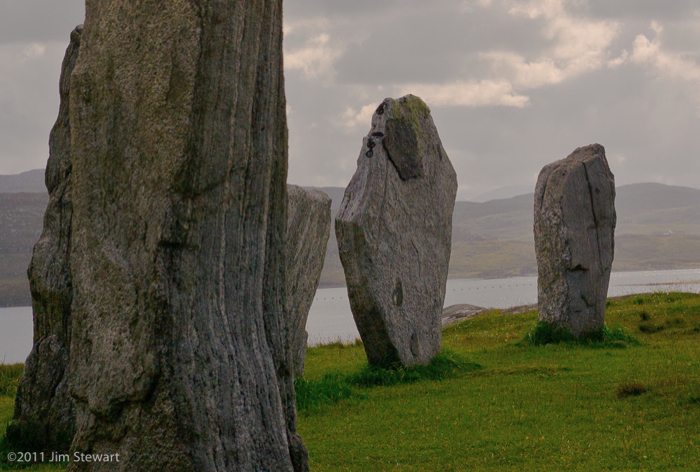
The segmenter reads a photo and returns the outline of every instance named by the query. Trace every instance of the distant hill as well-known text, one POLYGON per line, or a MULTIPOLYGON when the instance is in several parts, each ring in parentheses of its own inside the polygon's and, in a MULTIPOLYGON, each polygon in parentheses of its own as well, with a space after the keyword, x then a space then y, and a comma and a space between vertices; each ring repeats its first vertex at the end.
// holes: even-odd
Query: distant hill
POLYGON ((35 169, 18 174, 8 175, 0 175, 0 193, 17 193, 21 192, 28 193, 42 193, 47 192, 44 177, 45 172, 44 169, 35 169))
MULTIPOLYGON (((617 219, 614 270, 635 270, 689 268, 700 267, 700 189, 649 183, 620 186, 616 190, 617 219)), ((485 278, 535 274, 537 269, 534 249, 533 226, 534 192, 526 194, 483 202, 457 201, 453 216, 453 243, 449 274, 450 278, 474 277, 485 278)), ((329 242, 321 283, 325 286, 342 285, 344 280, 335 239, 333 233, 329 242)), ((343 188, 323 188, 333 198, 334 216, 342 199, 343 188)))
MULTIPOLYGON (((692 268, 700 268, 700 190, 686 187, 677 187, 651 183, 621 186, 617 188, 616 206, 618 218, 614 266, 615 270, 630 270, 692 268)), ((450 278, 475 277, 485 278, 535 274, 536 270, 533 235, 533 192, 521 195, 482 202, 456 202, 453 218, 453 245, 449 273, 450 278)), ((43 181, 43 170, 35 170, 12 176, 0 176, 0 306, 27 305, 31 304, 26 273, 33 246, 41 233, 45 208, 48 198, 43 181), (17 190, 29 190, 22 194, 17 190)), ((334 231, 331 231, 321 282, 321 287, 344 286, 344 278, 334 231)), ((344 189, 336 187, 319 188, 332 198, 332 216, 336 215, 344 194, 344 189)))
POLYGON ((31 304, 28 279, 26 273, 31 257, 33 246, 40 236, 43 223, 43 216, 48 200, 48 193, 0 193, 0 306, 27 306, 31 304))
MULTIPOLYGON (((620 186, 616 190, 616 199, 615 204, 618 217, 616 234, 642 234, 681 233, 700 234, 700 189, 681 187, 652 183, 643 183, 620 186)), ((452 225, 462 232, 500 239, 512 239, 522 241, 532 241, 534 192, 510 198, 479 203, 475 202, 456 202, 452 225)))
POLYGON ((469 201, 483 203, 492 200, 501 199, 505 199, 529 193, 533 190, 533 185, 513 185, 498 188, 473 198, 470 198, 469 201))
POLYGON ((683 232, 693 234, 700 234, 700 190, 688 187, 670 186, 654 183, 643 183, 622 186, 617 190, 616 205, 618 216, 618 234, 654 234, 670 232, 678 233, 683 232))

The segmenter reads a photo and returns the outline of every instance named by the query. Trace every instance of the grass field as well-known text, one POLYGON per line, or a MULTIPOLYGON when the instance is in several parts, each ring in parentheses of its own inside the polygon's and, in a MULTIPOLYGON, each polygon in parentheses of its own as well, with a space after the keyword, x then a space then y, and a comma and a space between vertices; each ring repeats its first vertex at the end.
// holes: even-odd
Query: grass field
POLYGON ((313 471, 374 471, 581 470, 698 470, 700 449, 700 299, 697 295, 655 294, 608 302, 607 320, 610 326, 620 325, 638 344, 620 341, 585 346, 569 344, 533 346, 522 340, 536 326, 536 312, 503 316, 498 310, 445 329, 442 346, 463 358, 467 366, 478 364, 480 368, 466 368, 438 381, 427 379, 405 384, 364 388, 353 385, 352 376, 367 367, 362 347, 334 345, 312 349, 307 354, 306 390, 318 390, 316 404, 300 410, 299 429, 310 451, 313 471))
MULTIPOLYGON (((305 377, 297 380, 300 432, 309 450, 312 471, 545 471, 651 470, 696 471, 700 460, 700 296, 673 293, 634 296, 608 302, 606 319, 611 332, 625 335, 583 345, 572 343, 534 345, 526 340, 537 324, 536 311, 513 315, 492 311, 446 329, 443 334, 443 353, 427 368, 392 371, 369 369, 361 343, 345 346, 337 343, 308 350, 305 377)), ((0 400, 0 438, 12 413, 11 388, 0 400)), ((1 462, 0 470, 19 470, 1 462)), ((64 470, 44 467, 23 470, 64 470)))

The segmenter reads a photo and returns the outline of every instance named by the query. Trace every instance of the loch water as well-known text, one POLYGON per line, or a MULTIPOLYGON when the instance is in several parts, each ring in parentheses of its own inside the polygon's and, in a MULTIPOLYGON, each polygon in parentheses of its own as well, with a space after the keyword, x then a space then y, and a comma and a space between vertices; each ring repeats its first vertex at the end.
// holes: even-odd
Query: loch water
MULTIPOLYGON (((537 303, 537 276, 496 279, 451 279, 447 281, 446 293, 444 307, 459 304, 468 304, 488 308, 506 308, 537 303)), ((310 345, 335 341, 349 342, 359 337, 352 315, 346 289, 344 288, 318 289, 311 308, 307 324, 310 345)), ((700 293, 700 268, 689 270, 674 270, 619 272, 612 272, 608 293, 609 297, 660 291, 679 291, 700 293)))
MULTIPOLYGON (((537 276, 497 279, 448 279, 444 307, 459 304, 468 304, 491 308, 504 308, 537 303, 537 276)), ((349 342, 359 337, 351 312, 345 287, 318 289, 309 314, 307 325, 310 345, 339 340, 345 342, 349 342)), ((700 293, 700 269, 678 270, 623 272, 612 272, 608 296, 616 296, 659 291, 679 291, 700 293)), ((31 307, 0 308, 0 363, 9 364, 19 362, 24 362, 32 347, 32 314, 31 307)))

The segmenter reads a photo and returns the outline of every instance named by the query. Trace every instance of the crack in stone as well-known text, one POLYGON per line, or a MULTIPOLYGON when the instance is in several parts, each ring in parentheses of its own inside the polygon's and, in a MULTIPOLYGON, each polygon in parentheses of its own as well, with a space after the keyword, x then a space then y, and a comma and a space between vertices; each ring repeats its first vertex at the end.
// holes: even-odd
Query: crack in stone
POLYGON ((599 230, 599 226, 595 210, 594 198, 593 193, 593 189, 590 180, 587 166, 584 161, 583 166, 586 177, 586 181, 588 186, 591 209, 592 214, 595 228, 596 241, 598 250, 598 258, 599 262, 602 262, 602 249, 600 243, 599 230))

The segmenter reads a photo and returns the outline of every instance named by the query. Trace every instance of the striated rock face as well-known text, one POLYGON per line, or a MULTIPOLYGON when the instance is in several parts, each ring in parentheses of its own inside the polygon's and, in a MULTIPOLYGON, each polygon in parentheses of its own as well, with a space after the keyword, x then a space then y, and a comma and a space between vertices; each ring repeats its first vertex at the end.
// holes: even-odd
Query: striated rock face
POLYGON ((60 80, 60 104, 58 118, 51 132, 49 142, 50 154, 46 171, 46 183, 50 198, 45 214, 43 232, 35 246, 28 273, 32 297, 34 320, 34 346, 25 364, 25 370, 17 392, 13 422, 8 429, 8 440, 16 445, 29 444, 33 447, 64 452, 68 450, 75 430, 75 417, 73 401, 69 394, 68 381, 68 372, 71 332, 72 279, 70 270, 72 205, 71 160, 71 127, 69 115, 70 78, 79 53, 83 26, 78 26, 71 34, 63 62, 60 80))
POLYGON ((87 0, 81 52, 71 78, 70 114, 72 133, 73 213, 70 262, 73 276, 72 327, 69 382, 76 409, 76 432, 71 451, 120 455, 119 463, 71 462, 70 471, 254 471, 307 471, 307 452, 296 431, 294 379, 285 318, 287 134, 282 59, 282 0, 133 2, 124 0, 87 0))
POLYGON ((370 133, 364 138, 356 172, 347 188, 337 216, 335 226, 341 260, 344 269, 352 311, 370 363, 374 365, 401 364, 407 366, 427 363, 440 350, 441 332, 441 319, 451 247, 451 222, 457 188, 456 174, 442 145, 428 108, 419 97, 408 95, 397 100, 386 99, 374 113, 370 133))
POLYGON ((298 186, 288 185, 287 262, 287 307, 290 344, 295 374, 298 378, 303 375, 308 335, 305 329, 308 316, 320 279, 330 232, 331 218, 331 198, 320 190, 306 190, 298 186))
POLYGON ((540 173, 535 190, 534 231, 538 270, 538 302, 540 320, 569 330, 577 336, 602 328, 604 322, 605 306, 614 251, 614 233, 616 222, 614 177, 609 168, 603 146, 596 144, 577 149, 567 158, 545 166, 540 173))

